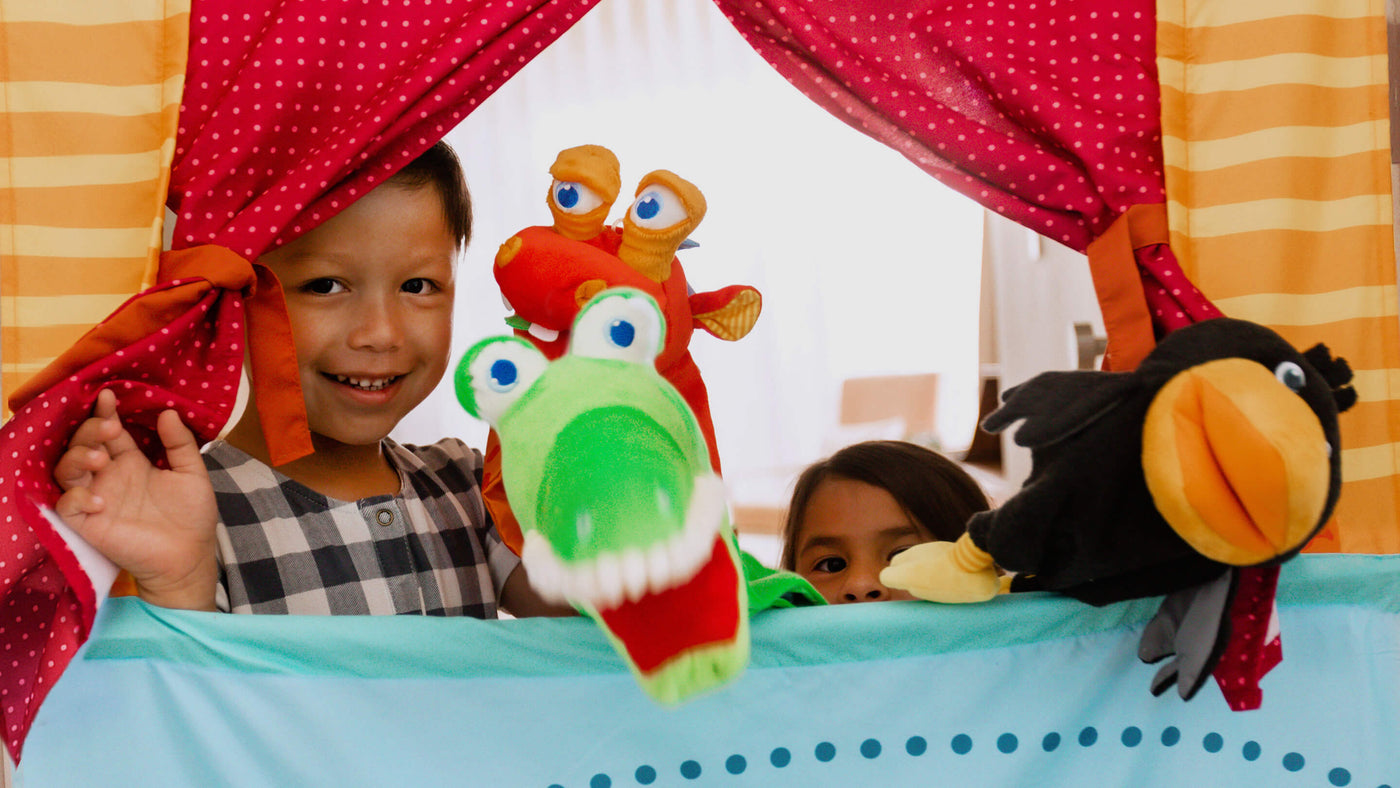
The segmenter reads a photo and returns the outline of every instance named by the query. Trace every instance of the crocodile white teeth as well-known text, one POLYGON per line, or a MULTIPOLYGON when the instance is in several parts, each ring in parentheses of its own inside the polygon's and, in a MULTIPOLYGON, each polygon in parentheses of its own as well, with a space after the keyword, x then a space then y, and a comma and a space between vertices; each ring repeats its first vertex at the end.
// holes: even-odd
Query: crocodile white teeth
POLYGON ((398 380, 402 376, 393 376, 385 378, 359 378, 342 375, 333 375, 338 382, 358 388, 365 391, 376 391, 381 390, 398 380))
POLYGON ((710 558, 716 536, 726 518, 723 482, 712 474, 696 478, 683 529, 667 539, 644 547, 631 547, 621 551, 606 552, 593 558, 567 562, 560 558, 539 530, 525 532, 521 555, 532 584, 543 597, 552 601, 580 602, 602 609, 616 607, 624 601, 634 602, 646 595, 677 587, 692 579, 710 558))

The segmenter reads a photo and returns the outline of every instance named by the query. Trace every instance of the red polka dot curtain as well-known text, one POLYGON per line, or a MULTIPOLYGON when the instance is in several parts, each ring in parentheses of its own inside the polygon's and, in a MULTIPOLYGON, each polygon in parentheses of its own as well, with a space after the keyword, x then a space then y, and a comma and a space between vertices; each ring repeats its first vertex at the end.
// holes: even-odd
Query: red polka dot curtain
POLYGON ((1154 343, 1153 335, 1219 314, 1185 278, 1167 243, 1155 38, 1156 14, 1152 0, 1082 0, 1073 4, 1051 0, 979 0, 945 3, 903 0, 874 4, 857 0, 715 0, 742 36, 793 85, 844 122, 897 150, 929 174, 990 209, 1076 250, 1088 252, 1109 335, 1108 367, 1130 370, 1154 343))
MULTIPOLYGON (((213 437, 233 410, 247 326, 258 404, 274 459, 283 462, 311 451, 280 290, 270 272, 252 262, 264 252, 322 223, 429 147, 591 8, 598 0, 357 0, 196 0, 188 16, 189 47, 177 134, 169 176, 169 206, 177 217, 172 251, 162 256, 159 284, 128 302, 18 391, 9 400, 16 412, 0 436, 0 500, 5 507, 0 543, 0 640, 7 663, 0 675, 0 701, 6 745, 16 760, 39 703, 90 631, 99 595, 71 549, 39 512, 59 496, 50 471, 73 428, 88 414, 100 388, 116 388, 124 418, 142 443, 153 444, 155 416, 166 407, 176 408, 204 441, 213 437)), ((132 58, 158 62, 164 52, 137 50, 132 58)))

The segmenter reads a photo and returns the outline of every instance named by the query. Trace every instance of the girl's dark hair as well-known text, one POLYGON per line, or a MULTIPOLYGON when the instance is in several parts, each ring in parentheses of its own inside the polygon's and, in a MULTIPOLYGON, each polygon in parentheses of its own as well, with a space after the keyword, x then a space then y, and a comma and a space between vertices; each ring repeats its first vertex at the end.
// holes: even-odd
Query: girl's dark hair
POLYGON ((430 184, 436 187, 443 205, 448 226, 457 242, 458 248, 463 248, 469 243, 472 229, 472 208, 471 199, 458 158, 452 148, 444 141, 439 141, 390 178, 389 182, 408 188, 415 189, 430 184))
POLYGON ((868 441, 847 446, 826 459, 809 466, 798 477, 783 529, 782 568, 795 570, 797 530, 814 493, 822 482, 832 477, 862 482, 882 489, 889 493, 927 537, 940 541, 954 541, 964 533, 971 514, 991 508, 986 495, 974 479, 953 461, 936 452, 915 444, 901 441, 868 441))

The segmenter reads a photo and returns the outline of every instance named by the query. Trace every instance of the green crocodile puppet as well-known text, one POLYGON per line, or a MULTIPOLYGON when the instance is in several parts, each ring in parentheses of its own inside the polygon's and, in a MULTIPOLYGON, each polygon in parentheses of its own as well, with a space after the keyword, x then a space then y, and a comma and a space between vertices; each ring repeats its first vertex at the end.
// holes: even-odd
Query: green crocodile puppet
POLYGON ((637 289, 610 289, 599 294, 576 316, 567 354, 551 363, 529 342, 509 335, 482 340, 468 351, 456 369, 456 393, 465 410, 495 427, 502 443, 502 470, 506 492, 524 532, 522 559, 532 583, 544 598, 572 603, 600 624, 643 688, 656 700, 670 705, 729 681, 743 671, 749 655, 750 588, 767 608, 807 603, 819 598, 800 577, 769 571, 738 550, 730 526, 723 484, 711 469, 706 440, 684 398, 655 370, 654 361, 665 341, 665 320, 654 299, 637 289))

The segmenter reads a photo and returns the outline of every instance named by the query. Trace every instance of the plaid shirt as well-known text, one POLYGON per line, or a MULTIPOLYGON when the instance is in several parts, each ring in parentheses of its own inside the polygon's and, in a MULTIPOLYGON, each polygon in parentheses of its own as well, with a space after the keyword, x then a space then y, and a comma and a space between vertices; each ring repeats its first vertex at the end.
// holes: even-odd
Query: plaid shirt
POLYGON ((329 498, 294 481, 221 440, 213 442, 203 455, 214 486, 221 521, 217 531, 220 583, 216 600, 220 609, 237 613, 327 614, 397 614, 460 615, 495 619, 501 587, 520 561, 501 540, 484 509, 479 487, 482 463, 480 453, 451 438, 426 447, 402 446, 385 438, 383 450, 401 478, 401 492, 346 502, 329 498))

